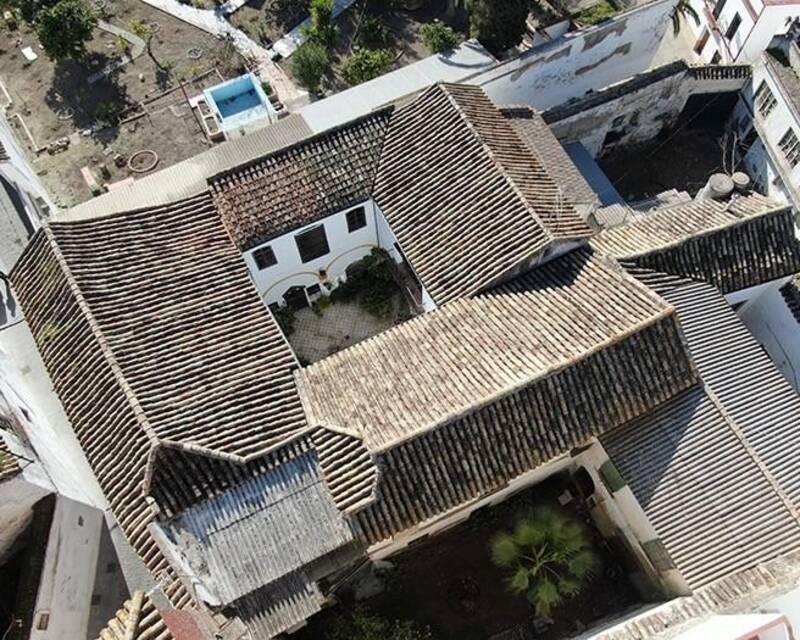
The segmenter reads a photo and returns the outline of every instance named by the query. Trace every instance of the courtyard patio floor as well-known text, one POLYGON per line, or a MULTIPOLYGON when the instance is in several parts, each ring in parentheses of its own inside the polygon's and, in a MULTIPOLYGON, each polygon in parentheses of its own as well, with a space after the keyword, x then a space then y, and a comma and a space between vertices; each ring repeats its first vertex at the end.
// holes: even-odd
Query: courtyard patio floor
POLYGON ((395 296, 393 313, 384 318, 372 315, 359 306, 356 302, 340 302, 334 303, 322 310, 322 315, 318 315, 312 308, 306 308, 295 312, 294 330, 288 339, 297 357, 303 364, 315 362, 386 330, 408 318, 407 305, 400 294, 395 296))

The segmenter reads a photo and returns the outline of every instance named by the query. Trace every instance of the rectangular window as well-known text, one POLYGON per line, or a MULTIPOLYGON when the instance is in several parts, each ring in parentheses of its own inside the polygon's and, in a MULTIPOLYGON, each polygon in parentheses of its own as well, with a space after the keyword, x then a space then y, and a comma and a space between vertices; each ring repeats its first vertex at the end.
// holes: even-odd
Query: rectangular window
POLYGON ((254 260, 258 269, 262 270, 274 265, 277 264, 277 259, 271 247, 267 246, 256 249, 253 253, 254 260))
POLYGON ((325 255, 330 251, 325 231, 324 225, 319 225, 295 236, 295 239, 302 263, 309 262, 325 255))
POLYGON ((655 539, 640 544, 651 562, 658 572, 663 572, 675 569, 676 567, 672 559, 660 539, 655 539))
POLYGON ((604 462, 599 468, 599 474, 604 484, 610 493, 614 493, 622 488, 627 484, 612 461, 609 459, 604 462))
POLYGON ((793 129, 789 129, 779 142, 779 147, 783 155, 790 167, 795 168, 800 162, 800 142, 793 129))
POLYGON ((765 119, 771 112, 776 105, 777 101, 770 88, 765 81, 762 81, 755 94, 755 105, 758 112, 765 119))
POLYGON ((310 297, 316 296, 320 294, 321 293, 321 289, 320 285, 316 284, 309 286, 306 289, 307 295, 310 297))
POLYGON ((348 230, 351 233, 366 226, 366 216, 364 207, 361 207, 348 211, 346 215, 348 230))
POLYGON ((711 61, 709 62, 713 65, 718 65, 721 61, 721 56, 719 51, 716 51, 712 57, 711 61))
POLYGON ((732 40, 736 34, 740 26, 741 22, 741 18, 737 11, 726 31, 725 36, 728 41, 732 40))
POLYGON ((712 13, 715 20, 718 19, 726 3, 726 0, 717 0, 712 13))

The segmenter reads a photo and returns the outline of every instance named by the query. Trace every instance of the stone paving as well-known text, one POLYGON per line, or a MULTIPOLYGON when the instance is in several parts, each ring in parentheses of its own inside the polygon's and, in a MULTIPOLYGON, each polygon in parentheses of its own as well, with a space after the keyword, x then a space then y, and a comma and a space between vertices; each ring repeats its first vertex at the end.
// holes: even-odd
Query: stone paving
POLYGON ((287 338, 301 363, 311 363, 317 361, 384 331, 399 323, 398 312, 401 307, 399 303, 401 298, 398 294, 395 304, 396 312, 387 318, 378 318, 366 312, 356 303, 336 303, 328 306, 319 317, 310 307, 295 312, 294 332, 287 338))

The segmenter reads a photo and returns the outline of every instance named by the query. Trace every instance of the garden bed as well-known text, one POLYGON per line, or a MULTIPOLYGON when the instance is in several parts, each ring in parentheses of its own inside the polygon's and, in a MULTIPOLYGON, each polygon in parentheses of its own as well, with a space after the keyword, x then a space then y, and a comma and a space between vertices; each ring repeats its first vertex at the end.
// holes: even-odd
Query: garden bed
MULTIPOLYGON (((589 526, 592 545, 601 562, 602 569, 580 594, 558 606, 551 614, 552 624, 535 624, 532 607, 525 597, 510 594, 506 588, 507 573, 492 563, 489 552, 490 542, 497 532, 511 528, 521 512, 542 504, 557 504, 558 496, 567 490, 576 495, 566 474, 558 474, 520 493, 498 506, 485 508, 474 514, 466 523, 417 545, 390 560, 395 568, 386 576, 386 591, 362 603, 372 612, 387 620, 412 620, 420 629, 429 628, 433 640, 487 640, 510 631, 515 638, 555 639, 579 632, 601 619, 635 605, 638 598, 617 557, 595 529, 589 526)), ((312 619, 308 629, 296 634, 299 640, 325 640, 326 632, 347 605, 340 605, 312 619)), ((566 507, 578 518, 589 524, 589 517, 577 497, 566 507)))
POLYGON ((89 78, 120 57, 125 49, 117 36, 97 28, 88 46, 87 60, 54 62, 39 48, 37 36, 23 20, 0 46, 0 76, 13 101, 7 115, 20 114, 38 146, 45 147, 57 140, 66 138, 70 141, 65 152, 36 154, 17 117, 10 120, 20 141, 31 153, 35 168, 58 203, 68 207, 91 197, 91 192, 81 175, 81 168, 87 166, 100 182, 114 182, 132 176, 127 166, 117 167, 112 160, 117 153, 127 158, 139 150, 152 149, 159 157, 157 168, 163 168, 208 148, 206 138, 187 105, 180 83, 187 81, 186 92, 190 97, 243 69, 243 61, 227 43, 151 7, 140 0, 108 0, 103 20, 128 32, 132 23, 158 24, 150 49, 106 78, 90 83, 89 78), (141 102, 147 103, 147 115, 130 124, 97 130, 101 120, 118 117, 125 118, 142 111, 141 102), (27 65, 19 47, 32 47, 39 58, 27 65), (99 175, 101 164, 108 168, 108 178, 99 175), (91 136, 83 133, 90 129, 95 130, 91 136))

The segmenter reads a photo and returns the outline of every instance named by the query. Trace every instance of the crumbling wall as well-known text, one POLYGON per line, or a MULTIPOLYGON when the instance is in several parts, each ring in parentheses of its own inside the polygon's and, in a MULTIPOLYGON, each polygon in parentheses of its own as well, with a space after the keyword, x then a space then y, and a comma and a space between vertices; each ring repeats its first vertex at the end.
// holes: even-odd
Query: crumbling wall
POLYGON ((646 70, 650 65, 670 22, 669 17, 673 2, 669 0, 657 0, 640 8, 621 14, 614 19, 591 28, 569 33, 545 46, 539 47, 519 57, 475 75, 469 82, 481 85, 496 104, 529 104, 541 110, 546 109, 593 90, 597 90, 646 70))
POLYGON ((563 143, 581 142, 591 155, 595 157, 615 147, 649 141, 663 129, 676 121, 691 92, 691 84, 686 82, 686 68, 643 86, 633 88, 625 82, 608 89, 607 100, 582 110, 556 109, 546 112, 545 116, 557 138, 563 143))
POLYGON ((550 109, 543 114, 557 138, 564 144, 579 142, 595 157, 619 147, 651 141, 664 129, 674 125, 684 110, 690 97, 700 94, 716 95, 738 91, 750 84, 749 68, 740 66, 690 68, 681 60, 638 75, 601 90, 550 109))

